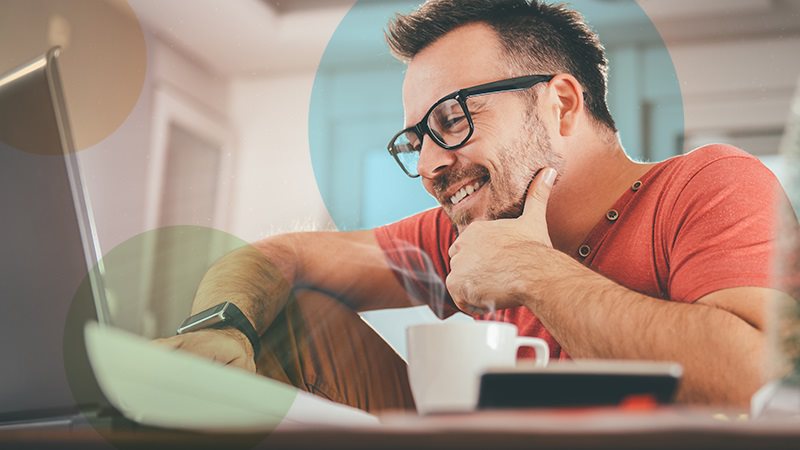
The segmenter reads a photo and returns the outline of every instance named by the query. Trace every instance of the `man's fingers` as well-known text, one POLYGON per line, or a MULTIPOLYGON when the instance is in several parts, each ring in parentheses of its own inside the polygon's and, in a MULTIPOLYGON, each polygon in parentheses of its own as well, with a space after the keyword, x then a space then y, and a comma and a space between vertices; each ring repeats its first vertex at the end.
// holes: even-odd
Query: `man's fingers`
POLYGON ((243 369, 249 372, 256 372, 257 370, 255 363, 252 359, 240 356, 238 356, 225 363, 226 367, 227 366, 243 369))
POLYGON ((458 253, 459 249, 458 240, 457 240, 449 247, 448 252, 448 254, 451 259, 458 253))
POLYGON ((172 337, 167 338, 163 338, 155 339, 152 342, 158 345, 164 346, 176 350, 180 348, 183 344, 183 340, 172 337))
POLYGON ((221 364, 244 369, 252 372, 256 371, 255 363, 243 348, 240 342, 231 335, 222 330, 207 329, 168 338, 157 339, 152 342, 171 349, 185 351, 221 364))
POLYGON ((550 193, 553 185, 557 176, 557 171, 552 168, 545 168, 539 172, 532 182, 528 190, 524 207, 522 217, 531 218, 537 220, 542 220, 545 216, 550 193))

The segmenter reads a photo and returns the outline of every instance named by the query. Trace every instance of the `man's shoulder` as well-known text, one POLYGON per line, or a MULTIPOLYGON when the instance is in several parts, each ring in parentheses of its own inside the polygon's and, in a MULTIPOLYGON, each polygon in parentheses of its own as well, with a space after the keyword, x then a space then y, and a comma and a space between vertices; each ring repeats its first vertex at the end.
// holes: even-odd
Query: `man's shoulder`
POLYGON ((695 173, 700 171, 709 165, 720 164, 734 164, 738 162, 761 164, 758 159, 743 150, 731 145, 725 144, 709 144, 697 148, 682 155, 665 162, 671 163, 675 170, 688 173, 695 173))
POLYGON ((728 207, 733 211, 745 211, 750 207, 763 207, 774 202, 781 191, 779 182, 772 172, 756 157, 734 146, 721 144, 713 144, 700 147, 690 152, 659 163, 650 179, 651 188, 649 197, 666 220, 680 222, 686 214, 696 214, 713 209, 720 213, 728 207))
POLYGON ((779 191, 780 185, 773 173, 756 157, 736 147, 722 144, 714 144, 700 147, 686 154, 665 161, 660 177, 661 190, 660 199, 669 211, 694 211, 700 209, 704 210, 714 205, 719 206, 722 202, 734 203, 742 207, 744 203, 758 203, 771 202, 779 191))
POLYGON ((417 244, 424 244, 429 245, 437 241, 447 238, 453 234, 453 227, 452 222, 441 207, 436 207, 412 215, 392 223, 376 228, 375 231, 380 240, 395 240, 399 239, 417 244))
POLYGON ((676 173, 695 174, 710 166, 721 167, 737 165, 753 166, 754 165, 762 165, 758 158, 739 148, 726 144, 708 144, 690 151, 665 162, 672 163, 673 169, 676 173))
POLYGON ((390 227, 396 225, 430 226, 432 226, 444 220, 449 222, 449 220, 442 207, 434 207, 411 215, 390 224, 384 225, 384 227, 390 227))
POLYGON ((774 176, 758 158, 734 146, 723 144, 709 144, 663 162, 664 169, 661 175, 668 183, 670 190, 677 191, 696 185, 706 191, 713 190, 713 186, 724 187, 730 187, 749 182, 759 182, 771 184, 775 182, 774 176))

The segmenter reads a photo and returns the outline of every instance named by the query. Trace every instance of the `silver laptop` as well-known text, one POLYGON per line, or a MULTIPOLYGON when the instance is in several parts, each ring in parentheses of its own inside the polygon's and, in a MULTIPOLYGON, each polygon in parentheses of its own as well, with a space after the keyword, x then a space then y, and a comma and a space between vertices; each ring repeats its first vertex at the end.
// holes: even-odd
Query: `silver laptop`
POLYGON ((99 249, 88 201, 82 184, 65 105, 58 67, 59 49, 55 48, 34 60, 0 76, 0 250, 0 381, 0 429, 74 424, 75 418, 105 410, 108 404, 96 386, 85 353, 83 342, 83 324, 90 319, 108 324, 109 317, 102 281, 102 267, 97 265, 99 249))

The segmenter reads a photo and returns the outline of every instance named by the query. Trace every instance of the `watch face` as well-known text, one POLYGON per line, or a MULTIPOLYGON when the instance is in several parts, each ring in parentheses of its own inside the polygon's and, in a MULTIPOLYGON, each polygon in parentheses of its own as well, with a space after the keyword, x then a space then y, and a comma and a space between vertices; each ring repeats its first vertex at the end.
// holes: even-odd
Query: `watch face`
POLYGON ((189 317, 183 322, 179 328, 179 333, 193 329, 206 327, 221 320, 222 320, 221 314, 229 303, 225 302, 225 303, 220 304, 189 317))

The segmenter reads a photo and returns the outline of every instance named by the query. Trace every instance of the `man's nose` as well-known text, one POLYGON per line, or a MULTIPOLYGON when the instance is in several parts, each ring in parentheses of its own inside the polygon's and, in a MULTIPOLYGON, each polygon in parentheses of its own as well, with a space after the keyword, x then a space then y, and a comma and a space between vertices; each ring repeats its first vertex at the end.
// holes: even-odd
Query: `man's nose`
POLYGON ((447 150, 438 145, 430 136, 426 136, 423 142, 419 157, 417 170, 422 177, 430 179, 434 178, 449 167, 455 163, 457 156, 455 151, 451 150, 447 150))

